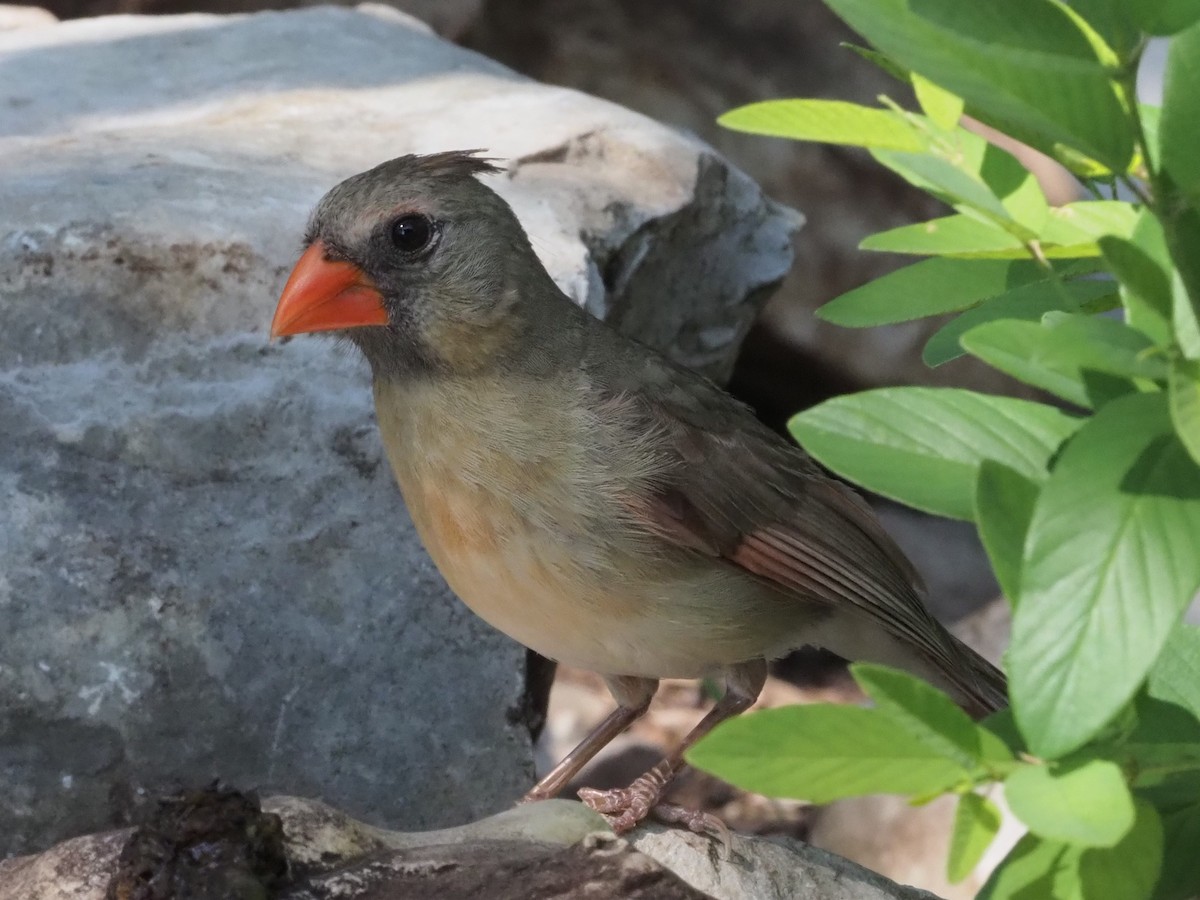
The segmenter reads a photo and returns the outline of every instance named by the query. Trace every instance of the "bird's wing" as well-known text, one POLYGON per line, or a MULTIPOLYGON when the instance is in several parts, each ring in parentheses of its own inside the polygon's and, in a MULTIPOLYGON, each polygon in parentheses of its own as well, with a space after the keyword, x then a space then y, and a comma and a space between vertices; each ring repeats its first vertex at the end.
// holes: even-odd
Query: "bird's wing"
POLYGON ((609 387, 633 410, 638 429, 658 434, 669 458, 660 475, 628 502, 631 510, 654 534, 679 546, 720 557, 792 595, 836 606, 856 608, 946 670, 961 668, 962 660, 954 643, 922 604, 920 580, 910 563, 880 525, 869 507, 855 492, 825 475, 808 455, 761 425, 748 410, 700 377, 658 359, 640 360, 609 387))

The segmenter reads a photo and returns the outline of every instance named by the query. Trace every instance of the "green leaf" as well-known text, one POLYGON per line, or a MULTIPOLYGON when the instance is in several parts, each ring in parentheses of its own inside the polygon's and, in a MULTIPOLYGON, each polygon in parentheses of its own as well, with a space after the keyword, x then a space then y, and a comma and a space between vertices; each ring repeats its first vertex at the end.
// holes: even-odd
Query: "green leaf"
POLYGON ((1105 311, 1116 306, 1113 282, 1093 278, 1067 281, 1060 286, 1048 281, 1028 285, 990 299, 966 311, 946 324, 929 339, 923 351, 923 358, 927 365, 936 366, 957 358, 965 353, 960 341, 962 335, 977 326, 991 321, 1011 319, 1027 321, 1040 321, 1045 313, 1053 311, 1105 311))
POLYGON ((796 99, 763 101, 743 106, 726 113, 718 118, 718 123, 733 130, 783 138, 892 150, 915 152, 923 150, 927 143, 904 117, 889 110, 877 109, 841 101, 796 99))
POLYGON ((964 3, 959 0, 828 0, 829 7, 887 56, 965 99, 972 114, 1013 134, 1012 125, 1019 126, 1016 136, 1052 152, 1058 143, 1072 146, 1117 171, 1124 171, 1132 155, 1133 141, 1119 96, 1092 42, 1063 7, 1044 0, 1008 0, 1004 4, 964 3))
POLYGON ((880 710, 903 726, 907 732, 941 756, 955 760, 965 768, 971 768, 981 761, 980 731, 971 718, 946 695, 918 678, 885 666, 857 663, 850 667, 855 679, 880 710))
POLYGON ((1048 250, 1055 247, 1066 248, 1078 248, 1078 252, 1082 253, 1083 248, 1094 247, 1099 239, 1106 236, 1130 237, 1138 221, 1138 209, 1130 203, 1118 201, 1078 201, 1050 208, 1046 226, 1041 232, 1040 239, 1048 250))
POLYGON ((1200 844, 1200 800, 1171 810, 1162 814, 1162 824, 1165 836, 1164 858, 1159 882, 1153 896, 1157 900, 1193 900, 1200 895, 1200 867, 1196 863, 1196 849, 1200 844))
POLYGON ((1200 206, 1200 155, 1195 151, 1200 145, 1200 25, 1194 25, 1173 39, 1170 44, 1163 85, 1164 98, 1158 136, 1161 158, 1161 168, 1173 186, 1185 194, 1193 206, 1200 206))
POLYGON ((962 128, 956 128, 948 138, 930 142, 929 149, 921 153, 901 153, 876 150, 871 152, 877 160, 917 187, 943 200, 960 211, 987 218, 1024 240, 1033 239, 1045 223, 1049 209, 1036 178, 1009 152, 962 128))
POLYGON ((1006 659, 1016 719, 1034 754, 1050 758, 1061 756, 1088 741, 1131 699, 1200 584, 1200 554, 1196 553, 1195 538, 1200 532, 1200 472, 1174 435, 1163 394, 1137 394, 1108 403, 1068 442, 1038 498, 1026 541, 1019 602, 1014 613, 1012 643, 1006 659))
POLYGON ((1179 271, 1175 269, 1172 273, 1172 329, 1180 350, 1185 358, 1192 360, 1200 360, 1200 327, 1179 271))
POLYGON ((1090 760, 1075 766, 1028 765, 1015 770, 1005 782, 1005 797, 1014 814, 1033 832, 1044 838, 1089 846, 1112 847, 1128 833, 1134 822, 1133 798, 1117 764, 1102 760, 1090 760))
POLYGON ((1161 819, 1165 836, 1162 871, 1153 896, 1155 900, 1193 900, 1200 895, 1200 866, 1196 862, 1196 848, 1200 846, 1200 774, 1193 773, 1186 778, 1176 779, 1172 783, 1150 791, 1139 792, 1139 796, 1155 805, 1161 819))
POLYGON ((1151 35, 1166 36, 1175 34, 1188 28, 1200 19, 1200 0, 1138 0, 1128 4, 1132 18, 1141 29, 1151 35))
POLYGON ((918 188, 959 209, 966 208, 985 214, 994 221, 1013 222, 1013 218, 993 190, 978 177, 951 161, 924 153, 878 150, 873 152, 875 159, 918 188))
MULTIPOLYGON (((984 221, 970 215, 960 214, 899 227, 869 236, 859 245, 862 249, 918 255, 933 255, 975 258, 1018 259, 1029 257, 1029 250, 1018 238, 989 221, 984 221)), ((1043 227, 1038 235, 1039 245, 1044 257, 1054 259, 1094 257, 1100 255, 1101 249, 1097 242, 1103 235, 1132 233, 1134 219, 1131 205, 1109 201, 1081 201, 1061 207, 1049 207, 1043 227)))
POLYGON ((975 493, 975 518, 981 540, 985 548, 1002 592, 1014 605, 1017 601, 1024 544, 1028 528, 1039 492, 1038 483, 1007 466, 991 460, 984 460, 979 467, 975 493))
POLYGON ((1050 457, 1081 421, 1047 405, 953 389, 925 388, 887 388, 831 399, 794 417, 789 424, 793 436, 817 459, 836 472, 876 492, 932 513, 969 520, 973 517, 975 484, 979 466, 984 459, 996 460, 1033 479, 1043 478, 1050 457))
POLYGON ((1177 358, 1171 361, 1168 382, 1170 411, 1173 424, 1177 435, 1195 462, 1200 465, 1200 361, 1177 358))
POLYGON ((924 112, 938 127, 948 131, 953 129, 958 123, 963 113, 964 104, 962 99, 925 78, 914 73, 911 77, 912 86, 919 104, 924 112))
POLYGON ((851 51, 897 80, 904 83, 910 83, 910 74, 908 70, 899 65, 895 61, 873 49, 857 45, 850 42, 842 42, 840 46, 851 51))
POLYGON ((1162 811, 1175 801, 1175 793, 1195 782, 1194 798, 1200 803, 1200 629, 1182 624, 1173 630, 1149 675, 1145 691, 1140 691, 1133 706, 1133 728, 1126 738, 1110 745, 1098 748, 1099 753, 1121 766, 1136 787, 1162 811))
POLYGON ((1128 0, 1071 0, 1070 6, 1079 12, 1098 33, 1121 59, 1130 59, 1142 40, 1140 30, 1132 20, 1128 5, 1128 0))
POLYGON ((958 804, 952 832, 947 867, 947 876, 950 882, 957 883, 966 878, 976 867, 999 830, 1001 823, 1001 812, 989 799, 969 791, 961 796, 958 804))
MULTIPOLYGON (((1026 285, 1052 283, 1051 275, 1033 260, 966 260, 935 258, 916 263, 874 280, 831 301, 818 310, 819 317, 832 323, 849 327, 864 327, 896 323, 963 309, 1026 285)), ((1093 261, 1083 260, 1054 264, 1060 278, 1094 270, 1093 261)))
POLYGON ((1159 346, 1165 346, 1171 342, 1171 262, 1160 220, 1148 211, 1143 211, 1128 239, 1115 236, 1104 237, 1099 242, 1106 261, 1121 285, 1121 295, 1129 324, 1146 334, 1159 346))
POLYGON ((1019 841, 988 879, 977 895, 977 900, 1073 900, 1082 900, 1077 870, 1080 850, 1064 843, 1043 840, 1032 833, 1026 833, 1019 841))
POLYGON ((958 214, 903 226, 868 236, 858 245, 865 250, 920 255, 952 256, 962 258, 1029 258, 1026 246, 1016 237, 989 221, 962 214, 958 214))
POLYGON ((1160 869, 1163 852, 1163 826, 1155 810, 1144 801, 1137 800, 1135 824, 1118 844, 1110 848, 1087 848, 1071 844, 1043 839, 1032 833, 1026 834, 994 872, 977 896, 977 900, 1130 900, 1147 900, 1151 895, 1160 869))
POLYGON ((686 754, 688 762, 736 786, 769 796, 803 799, 816 803, 875 793, 929 795, 943 792, 967 778, 968 772, 953 760, 936 753, 895 720, 879 711, 850 706, 816 704, 776 708, 748 714, 723 723, 686 754))
POLYGON ((993 321, 970 330, 961 337, 960 343, 968 352, 992 366, 1025 382, 1044 389, 1080 406, 1089 408, 1095 405, 1091 386, 1086 377, 1089 371, 1126 378, 1162 379, 1167 374, 1162 358, 1143 354, 1152 345, 1145 335, 1114 320, 1100 317, 1061 314, 1062 320, 1045 319, 1042 324, 1013 320, 993 321))
POLYGON ((1140 162, 1144 165, 1146 161, 1141 159, 1143 152, 1149 155, 1149 163, 1154 169, 1159 166, 1161 159, 1159 132, 1161 120, 1161 106, 1139 103, 1137 107, 1145 140, 1144 150, 1139 150, 1138 157, 1134 163, 1140 162))
POLYGON ((1088 848, 1079 854, 1079 880, 1082 887, 1082 896, 1088 900, 1110 898, 1114 900, 1140 900, 1151 896, 1161 870, 1164 845, 1163 823, 1154 808, 1142 799, 1135 800, 1136 818, 1133 826, 1121 841, 1111 848, 1088 848))
POLYGON ((1056 347, 1051 331, 1038 323, 1013 320, 997 320, 977 327, 962 335, 959 342, 967 352, 998 370, 1085 408, 1091 408, 1091 402, 1081 374, 1078 370, 1064 372, 1050 365, 1044 357, 1056 347))
POLYGON ((1028 753, 1028 748, 1015 722, 1011 708, 1004 708, 990 715, 981 723, 981 727, 1006 747, 1010 754, 1022 755, 1028 753))
POLYGON ((1200 628, 1188 625, 1181 625, 1172 632, 1148 678, 1148 692, 1151 697, 1174 704, 1190 712, 1195 719, 1200 719, 1200 628))

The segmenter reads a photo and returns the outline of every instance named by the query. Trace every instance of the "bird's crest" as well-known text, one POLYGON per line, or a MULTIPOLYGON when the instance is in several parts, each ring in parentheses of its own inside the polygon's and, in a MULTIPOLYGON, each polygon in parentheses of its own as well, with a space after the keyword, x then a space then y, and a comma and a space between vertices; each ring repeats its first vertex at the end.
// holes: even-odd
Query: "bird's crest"
POLYGON ((471 150, 447 151, 425 155, 411 154, 400 158, 394 162, 408 166, 415 174, 440 175, 457 175, 470 176, 492 174, 504 171, 496 164, 499 160, 478 155, 487 151, 480 149, 471 150))

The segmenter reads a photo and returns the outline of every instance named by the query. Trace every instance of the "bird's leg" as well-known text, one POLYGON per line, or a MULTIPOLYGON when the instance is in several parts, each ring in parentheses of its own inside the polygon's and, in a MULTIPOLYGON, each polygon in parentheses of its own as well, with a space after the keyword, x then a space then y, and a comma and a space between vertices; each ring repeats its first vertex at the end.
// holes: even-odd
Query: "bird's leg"
POLYGON ((586 788, 580 790, 579 795, 585 804, 605 816, 614 831, 619 834, 629 831, 651 812, 669 822, 685 824, 693 831, 716 833, 728 845, 728 830, 720 820, 709 814, 659 802, 668 786, 685 766, 684 753, 721 722, 744 711, 752 705, 761 691, 766 679, 767 669, 765 660, 755 660, 732 667, 727 673, 725 694, 669 755, 626 788, 604 791, 586 788))
POLYGON ((605 678, 606 683, 618 706, 521 799, 522 804, 555 797, 578 772, 603 748, 645 713, 658 687, 658 680, 634 677, 619 676, 605 678))

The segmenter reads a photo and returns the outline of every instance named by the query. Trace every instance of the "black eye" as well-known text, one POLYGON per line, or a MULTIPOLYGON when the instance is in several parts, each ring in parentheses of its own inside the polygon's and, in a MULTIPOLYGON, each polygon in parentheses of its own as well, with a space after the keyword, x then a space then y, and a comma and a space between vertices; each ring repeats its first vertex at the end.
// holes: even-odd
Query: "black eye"
POLYGON ((425 215, 417 214, 411 214, 400 217, 392 223, 390 235, 393 245, 402 252, 408 254, 416 254, 428 248, 433 241, 436 233, 436 227, 433 221, 425 215))

